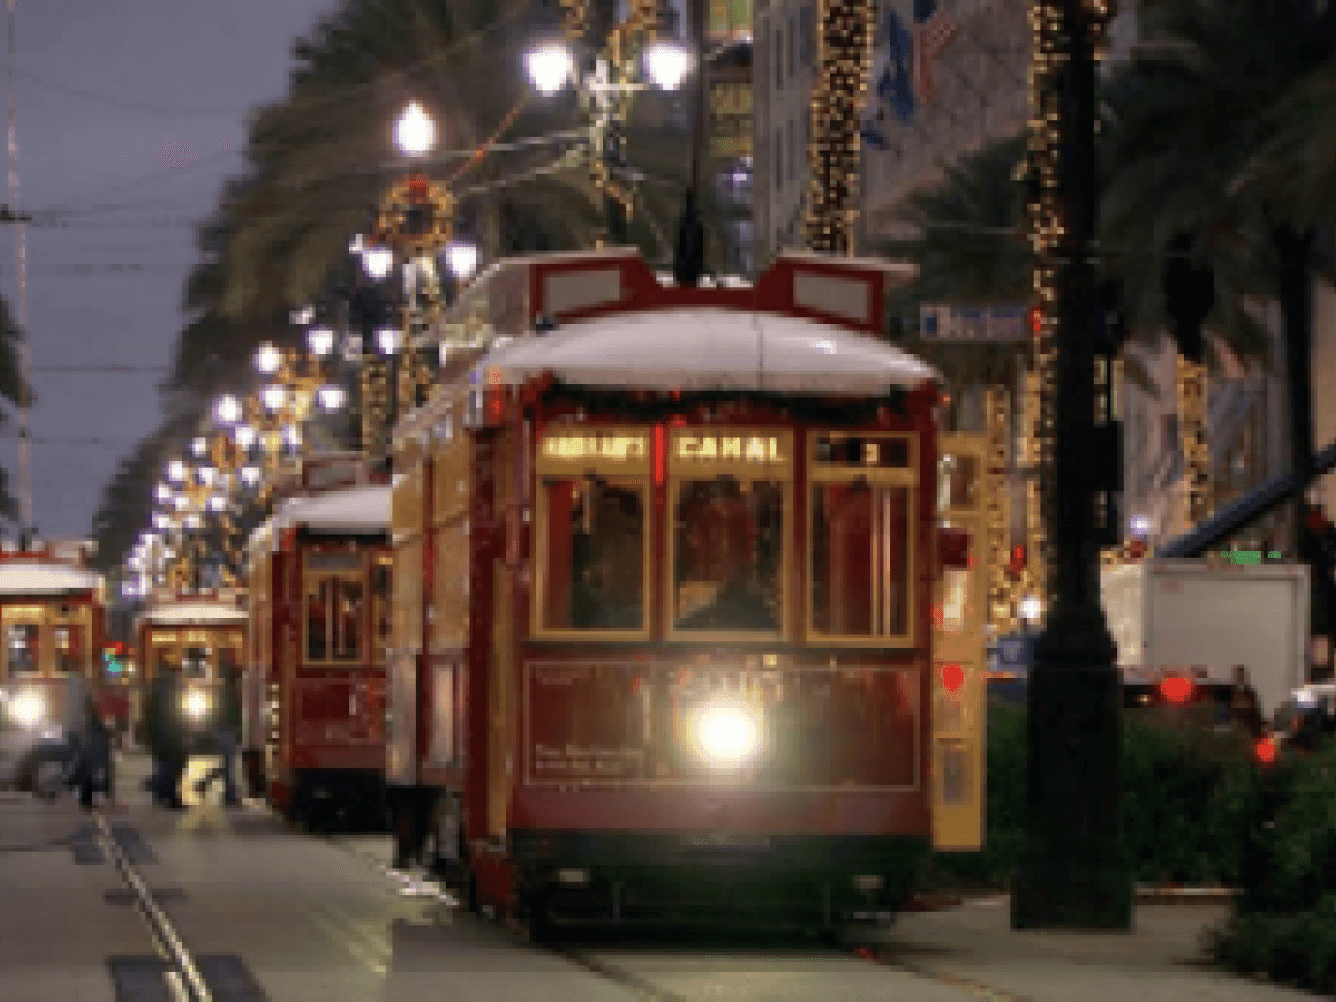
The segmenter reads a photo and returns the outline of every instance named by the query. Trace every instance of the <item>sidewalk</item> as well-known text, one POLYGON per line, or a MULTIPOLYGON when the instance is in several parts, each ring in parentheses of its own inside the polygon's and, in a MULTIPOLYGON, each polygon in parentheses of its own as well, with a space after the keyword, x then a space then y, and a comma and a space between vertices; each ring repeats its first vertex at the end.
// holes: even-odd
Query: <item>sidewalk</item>
POLYGON ((1173 1002, 1199 999, 1214 1002, 1276 1002, 1320 997, 1298 990, 1233 974, 1210 964, 1202 945, 1203 931, 1227 917, 1227 904, 1137 904, 1133 931, 1127 934, 1032 931, 1017 932, 1010 928, 1010 901, 1004 896, 978 899, 954 908, 903 915, 876 948, 878 959, 904 965, 979 997, 1006 1002, 1173 1002))

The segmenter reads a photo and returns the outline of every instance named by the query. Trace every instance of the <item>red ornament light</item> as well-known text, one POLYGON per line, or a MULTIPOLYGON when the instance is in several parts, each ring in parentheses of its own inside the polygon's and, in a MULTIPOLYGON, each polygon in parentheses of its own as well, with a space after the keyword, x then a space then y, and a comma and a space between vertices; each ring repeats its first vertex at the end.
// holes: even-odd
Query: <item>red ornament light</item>
POLYGON ((1037 338, 1042 333, 1043 319, 1043 313, 1038 305, 1031 307, 1028 315, 1030 328, 1033 336, 1037 338))
POLYGON ((961 665, 957 663, 948 663, 940 665, 940 673, 943 687, 952 695, 958 694, 963 687, 965 680, 965 674, 961 665))
POLYGON ((407 185, 407 191, 410 197, 415 200, 424 200, 428 198, 430 193, 430 182, 426 175, 418 174, 414 174, 408 178, 407 185))

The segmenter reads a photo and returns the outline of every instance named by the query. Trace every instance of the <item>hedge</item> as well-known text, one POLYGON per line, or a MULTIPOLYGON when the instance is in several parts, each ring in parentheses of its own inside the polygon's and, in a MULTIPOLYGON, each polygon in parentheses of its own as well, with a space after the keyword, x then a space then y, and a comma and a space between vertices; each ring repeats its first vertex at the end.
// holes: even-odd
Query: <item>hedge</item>
MULTIPOLYGON (((1240 889, 1227 924, 1210 936, 1210 951, 1218 961, 1244 973, 1258 973, 1314 991, 1336 994, 1336 749, 1329 739, 1313 754, 1262 767, 1253 758, 1249 741, 1216 733, 1186 717, 1138 712, 1124 715, 1120 756, 1124 845, 1136 882, 1232 886, 1240 889)), ((939 890, 1006 889, 1022 855, 1026 782, 1025 711, 1009 706, 990 707, 988 736, 987 843, 981 853, 935 853, 925 881, 939 890)))
MULTIPOLYGON (((1136 882, 1237 885, 1242 875, 1246 834, 1261 794, 1259 769, 1252 759, 1248 743, 1231 734, 1220 735, 1181 718, 1159 719, 1140 712, 1124 716, 1120 769, 1123 791, 1123 838, 1136 882)), ((926 881, 934 887, 955 889, 1006 888, 1023 851, 1026 792, 1026 734, 1024 710, 1005 705, 991 706, 988 721, 986 843, 981 853, 935 853, 926 881)))

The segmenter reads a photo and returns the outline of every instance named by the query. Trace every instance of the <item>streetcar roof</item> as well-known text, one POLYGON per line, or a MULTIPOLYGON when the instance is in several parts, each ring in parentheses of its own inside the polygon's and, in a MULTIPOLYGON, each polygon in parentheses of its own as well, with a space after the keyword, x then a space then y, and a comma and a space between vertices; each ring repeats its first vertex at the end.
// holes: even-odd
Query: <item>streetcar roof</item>
POLYGON ((276 531, 296 526, 314 531, 334 533, 347 532, 356 533, 388 529, 391 518, 392 487, 387 484, 367 484, 333 490, 314 495, 293 497, 283 503, 270 521, 269 526, 276 531))
POLYGON ((14 560, 0 563, 0 595, 56 595, 93 590, 99 588, 101 577, 94 572, 62 563, 25 560, 14 560))
POLYGON ((831 324, 794 316, 718 308, 676 308, 612 314, 565 324, 547 337, 518 340, 483 357, 476 372, 483 381, 516 384, 546 373, 571 384, 694 390, 769 390, 774 392, 878 396, 891 389, 909 389, 940 378, 934 368, 897 347, 831 324))
POLYGON ((146 610, 138 619, 142 622, 159 625, 174 624, 199 624, 245 622, 248 618, 247 612, 230 603, 217 601, 185 601, 166 604, 146 610))

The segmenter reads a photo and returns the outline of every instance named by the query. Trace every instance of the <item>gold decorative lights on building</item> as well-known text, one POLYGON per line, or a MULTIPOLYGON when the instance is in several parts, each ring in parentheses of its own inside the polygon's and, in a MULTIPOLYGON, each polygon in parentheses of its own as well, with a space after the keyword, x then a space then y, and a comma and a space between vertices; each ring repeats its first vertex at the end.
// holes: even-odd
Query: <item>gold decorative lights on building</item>
POLYGON ((1176 375, 1177 402, 1182 424, 1180 433, 1187 483, 1187 529, 1200 524, 1212 514, 1211 456, 1207 432, 1206 366, 1178 355, 1176 375))

